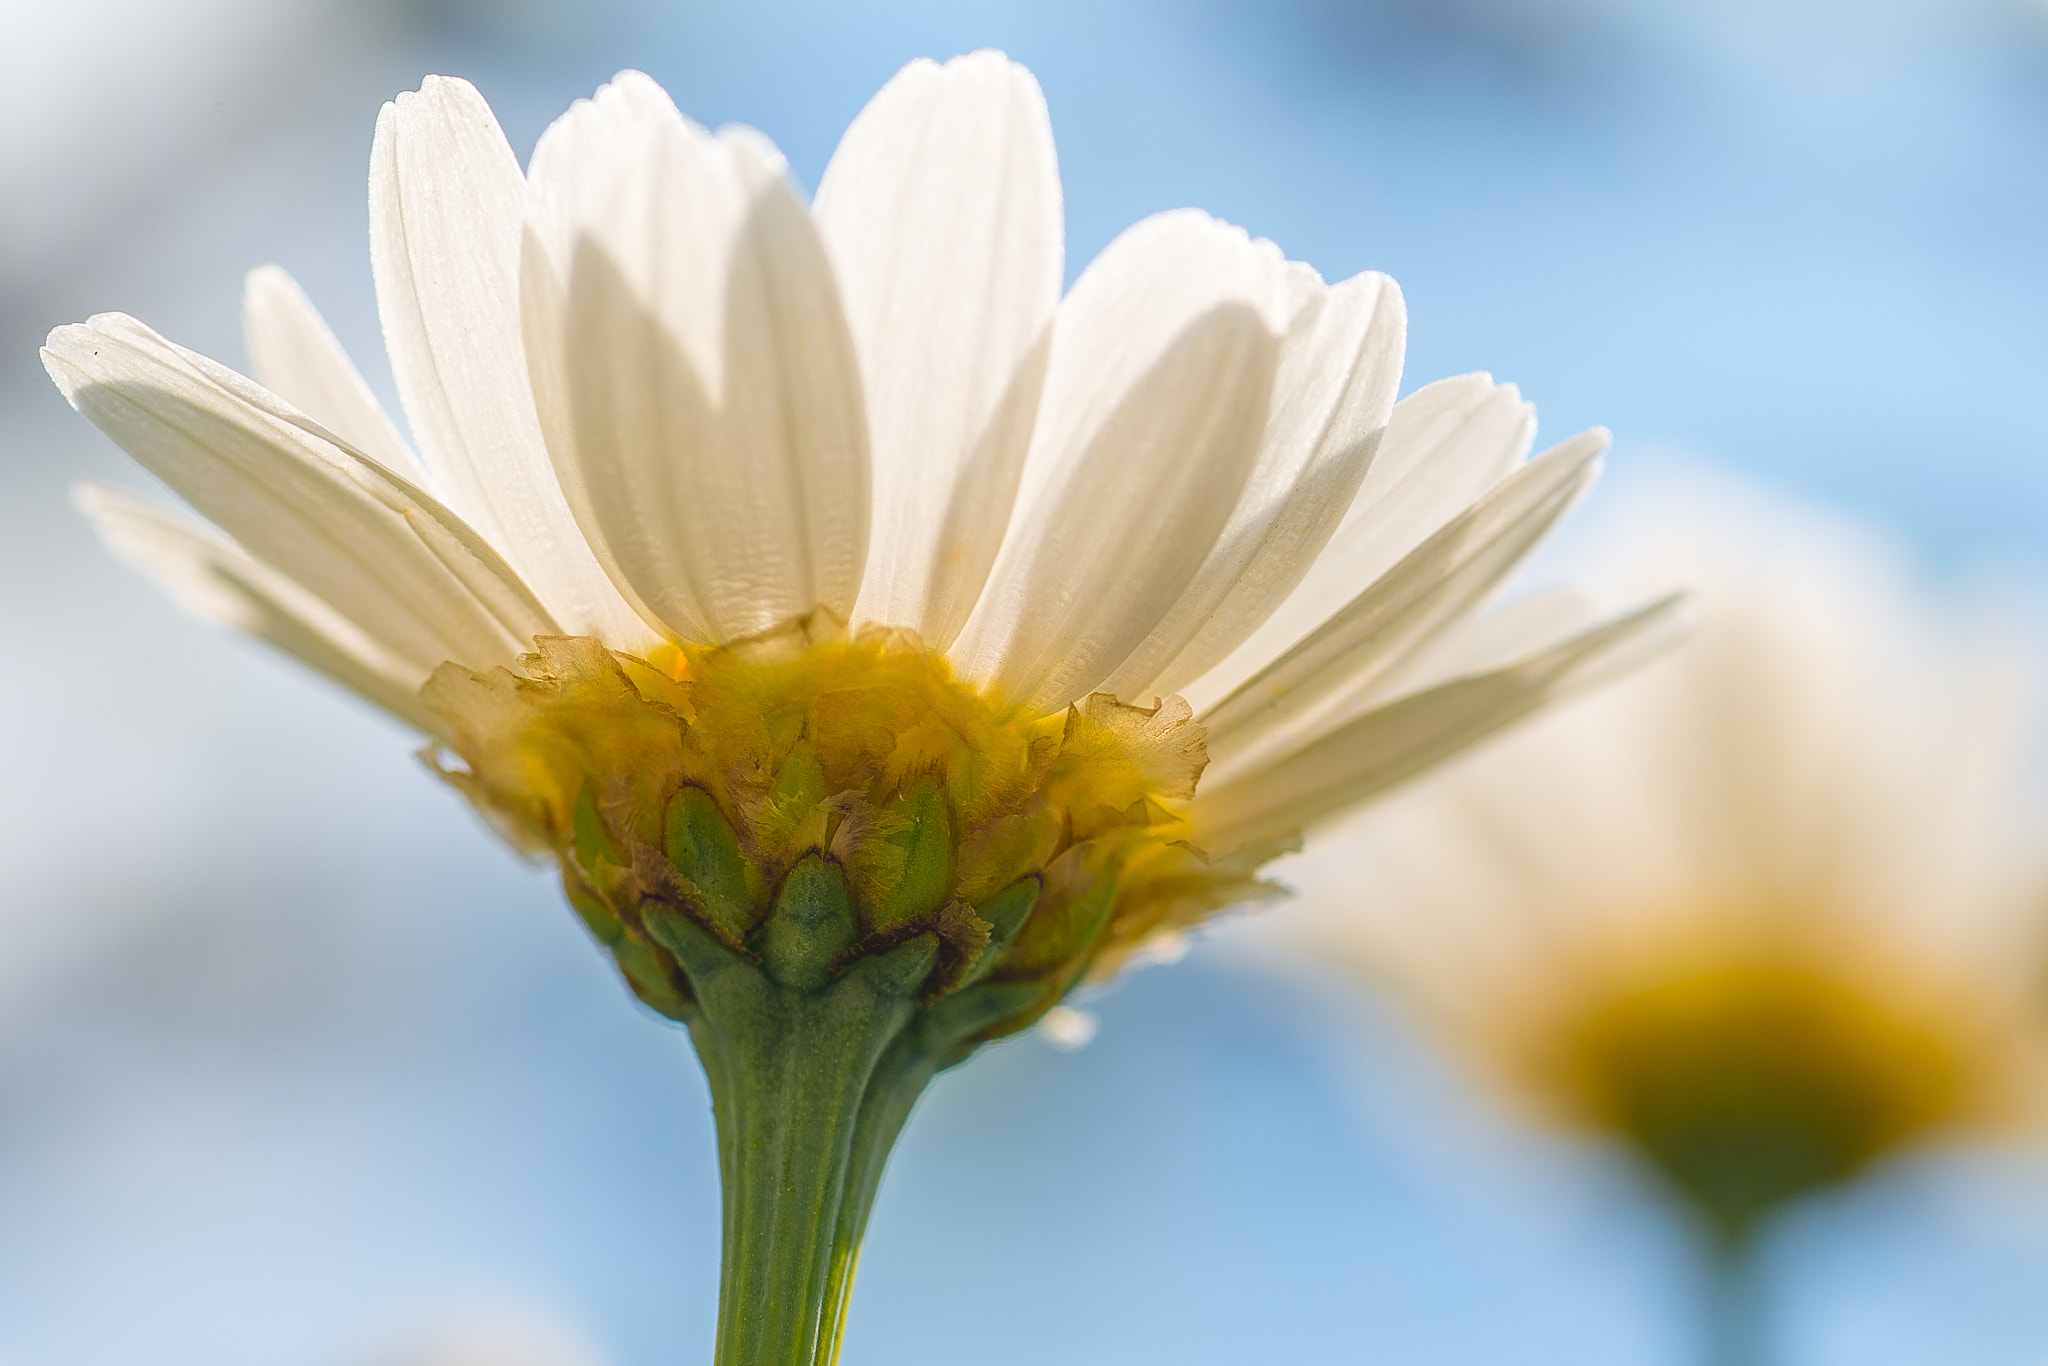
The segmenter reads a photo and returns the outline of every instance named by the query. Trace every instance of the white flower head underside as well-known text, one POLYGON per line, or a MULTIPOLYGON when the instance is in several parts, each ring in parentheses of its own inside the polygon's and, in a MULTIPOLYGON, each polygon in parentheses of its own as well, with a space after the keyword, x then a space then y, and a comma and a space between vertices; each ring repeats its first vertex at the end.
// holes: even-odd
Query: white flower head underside
POLYGON ((1667 599, 1607 621, 1545 608, 1480 617, 1509 571, 1592 484, 1607 438, 1595 430, 1530 460, 1534 415, 1512 387, 1475 374, 1427 385, 1397 405, 1406 315, 1399 288, 1376 272, 1331 285, 1266 242, 1190 209, 1146 218, 1113 241, 1064 294, 1063 210, 1050 124, 1036 80, 997 52, 905 67, 852 123, 808 206, 772 143, 752 129, 698 127, 646 76, 625 72, 547 129, 524 172, 475 88, 438 76, 383 109, 370 176, 373 275, 410 446, 295 285, 274 267, 252 273, 244 305, 254 383, 113 314, 55 331, 45 361, 66 396, 224 534, 197 527, 107 490, 80 496, 116 551, 160 576, 197 612, 251 631, 428 730, 415 690, 437 664, 508 665, 541 633, 585 634, 635 654, 669 640, 718 644, 812 611, 914 631, 973 684, 1048 713, 1100 689, 1137 702, 1180 691, 1201 711, 1214 761, 1196 817, 1218 841, 1270 839, 1386 787, 1565 690, 1616 670, 1666 639, 1677 614, 1667 599))

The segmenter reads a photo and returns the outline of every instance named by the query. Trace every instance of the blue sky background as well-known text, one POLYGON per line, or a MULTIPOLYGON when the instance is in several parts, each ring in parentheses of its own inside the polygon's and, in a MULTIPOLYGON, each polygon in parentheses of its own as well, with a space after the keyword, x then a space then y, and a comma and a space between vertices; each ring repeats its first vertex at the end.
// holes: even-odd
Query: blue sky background
MULTIPOLYGON (((2034 573, 2048 539, 2048 254, 2048 9, 2022 0, 1268 0, 704 4, 95 0, 5 11, 17 41, 0 68, 0 590, 11 651, 0 688, 0 1362, 8 1366, 334 1366, 415 1360, 440 1331, 505 1313, 619 1366, 708 1360, 716 1260, 717 1195, 704 1088, 684 1040, 631 1008, 544 878, 521 869, 408 759, 405 735, 252 647, 194 629, 98 552, 62 499, 79 474, 141 482, 42 380, 32 349, 50 325, 106 308, 133 312, 188 345, 237 362, 240 273, 273 259, 295 272, 387 393, 369 287, 362 183, 376 105, 432 69, 475 78, 523 152, 552 115, 623 65, 646 68, 699 120, 761 126, 812 185, 845 122, 903 60, 997 44, 1034 67, 1048 91, 1067 187, 1070 273, 1142 214, 1194 203, 1272 237, 1334 278, 1375 267, 1400 279, 1411 307, 1409 383, 1480 367, 1523 384, 1553 437, 1598 422, 1616 429, 1615 479, 1672 451, 1717 461, 1888 525, 1944 576, 1995 563, 2034 573)), ((1371 1361, 1661 1366, 1691 1362, 1690 1246, 1627 1167, 1517 1128, 1375 1006, 1255 974, 1215 947, 1102 998, 1099 1040, 1074 1055, 1018 1039, 941 1081, 911 1128, 877 1211, 846 1355, 849 1366, 969 1360, 1003 1366, 1371 1361)), ((2024 1153, 1914 1161, 1791 1222, 1773 1251, 1786 1363, 2032 1365, 2048 1356, 2048 1168, 2024 1153)))

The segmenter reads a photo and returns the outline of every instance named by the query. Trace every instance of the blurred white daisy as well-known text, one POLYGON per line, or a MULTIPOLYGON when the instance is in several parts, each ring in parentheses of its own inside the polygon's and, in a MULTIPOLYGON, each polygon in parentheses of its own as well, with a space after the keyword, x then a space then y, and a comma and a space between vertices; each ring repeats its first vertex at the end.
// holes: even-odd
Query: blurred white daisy
POLYGON ((1464 760, 1340 832, 1298 870, 1306 904, 1272 928, 1296 949, 1394 988, 1550 1116, 1623 1141, 1665 1177, 1728 1247, 1740 1247, 1787 1201, 1852 1178, 1886 1157, 1945 1136, 1986 1130, 2033 1112, 2038 1096, 2037 1000, 2043 920, 2041 813, 2028 787, 2030 681, 2011 621, 1999 635, 1946 622, 1887 554, 1850 528, 1715 479, 1679 477, 1625 506, 1609 561, 1698 576, 1704 610, 1699 637, 1674 657, 1464 760))
MULTIPOLYGON (((648 1005, 692 1026, 726 1114, 828 1102, 766 1080, 788 1062, 753 1055, 828 1017, 877 1031, 878 1068, 854 1149, 793 1159, 848 1185, 852 1243, 889 1141, 930 1072, 1045 1014, 1081 979, 1223 906, 1270 894, 1256 869, 1303 831, 1665 641, 1676 614, 1669 598, 1607 620, 1543 611, 1475 622, 1504 576, 1593 482, 1608 438, 1588 431, 1530 460, 1534 416, 1512 388, 1472 375, 1424 387, 1396 407, 1406 316, 1393 282, 1371 273, 1332 286, 1267 243, 1191 210, 1153 216, 1116 238, 1065 293, 1061 195, 1043 97, 1024 69, 985 53, 905 68, 853 122, 808 207, 760 133, 692 125, 647 77, 626 72, 547 130, 524 173, 475 89, 438 77, 383 110, 371 165, 372 266, 410 448, 299 291, 276 269, 252 275, 245 304, 254 382, 114 314, 53 332, 45 362, 65 395, 219 531, 102 487, 80 495, 109 542, 202 614, 255 633, 429 734, 444 772, 516 843, 558 859, 570 898, 648 1005)), ((795 1301, 729 1268, 728 1331, 745 1335, 795 1301)), ((727 1193, 787 1186, 733 1167, 727 1193)), ((744 1202, 727 1229, 740 1246, 753 1235, 744 1202)), ((817 1116, 776 1132, 831 1137, 817 1116)))

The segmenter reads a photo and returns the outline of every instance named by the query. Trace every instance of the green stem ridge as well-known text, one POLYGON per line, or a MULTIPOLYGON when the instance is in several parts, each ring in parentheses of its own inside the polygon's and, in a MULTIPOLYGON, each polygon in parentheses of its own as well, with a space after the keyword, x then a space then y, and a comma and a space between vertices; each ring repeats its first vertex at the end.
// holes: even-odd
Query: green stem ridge
POLYGON ((877 1064, 856 1124, 845 1197, 840 1205, 834 1229, 832 1255, 834 1295, 825 1304, 824 1326, 814 1366, 828 1366, 837 1359, 859 1249, 888 1158, 919 1096, 937 1073, 967 1059, 986 1026, 1027 1006, 1040 995, 1037 985, 992 983, 967 988, 924 1011, 903 1030, 877 1064))
POLYGON ((716 1366, 831 1366, 838 1356, 859 1247, 890 1151, 923 1089, 939 1071, 967 1057, 989 1025, 1030 1005, 1042 985, 979 981, 1037 897, 1035 881, 1016 889, 1021 910, 990 904, 997 933, 950 993, 928 1000, 943 946, 935 933, 918 934, 877 953, 844 959, 856 921, 844 878, 830 858, 812 854, 789 872, 747 950, 737 951, 687 915, 648 915, 647 930, 674 957, 691 989, 688 1023, 712 1092, 724 1195, 724 1241, 716 1366))

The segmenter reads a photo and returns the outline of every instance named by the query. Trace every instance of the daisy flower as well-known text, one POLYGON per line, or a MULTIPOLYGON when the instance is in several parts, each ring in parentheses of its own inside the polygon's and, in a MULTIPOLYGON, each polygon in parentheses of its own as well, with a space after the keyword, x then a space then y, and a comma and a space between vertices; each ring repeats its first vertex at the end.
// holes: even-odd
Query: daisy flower
POLYGON ((1115 239, 1064 294, 1062 202, 1046 108, 1034 79, 996 53, 906 67, 853 122, 808 206, 762 134, 691 124, 648 77, 626 72, 550 127, 523 172, 486 104, 469 84, 437 77, 383 109, 370 180, 374 280, 409 443, 297 289, 275 268, 251 275, 245 302, 252 381, 114 314, 55 331, 45 361, 66 397, 212 526, 99 486, 79 498, 110 544, 203 615, 253 633, 419 729, 437 768, 518 847, 557 861, 570 900, 647 1006, 690 1027, 715 1095, 727 1205, 720 1362, 832 1360, 866 1213, 894 1136, 932 1074, 1051 1010, 1076 984, 1226 906, 1270 895, 1256 870, 1309 828, 1661 643, 1676 613, 1667 599, 1608 620, 1540 613, 1474 621, 1508 570, 1593 482, 1608 438, 1589 431, 1529 460, 1534 416, 1512 388, 1473 374, 1424 387, 1396 406, 1406 319, 1399 289, 1378 273, 1331 285, 1269 244, 1192 210, 1150 217, 1115 239))
MULTIPOLYGON (((1698 638, 1672 657, 1461 762, 1338 832, 1292 872, 1303 895, 1298 918, 1265 926, 1292 950, 1391 988, 1541 1115, 1625 1145, 1692 1211, 1737 1290, 1759 1231, 1790 1202, 1855 1179, 1889 1157, 1941 1140, 1990 1132, 2039 1110, 2042 867, 2037 804, 2021 772, 2030 741, 2027 674, 2010 640, 1947 623, 1886 552, 1852 528, 1720 480, 1694 475, 1673 478, 1628 506, 1609 558, 1650 573, 1695 575, 1704 605, 1698 638)), ((1744 1360, 1755 1308, 1736 1298, 1721 1355, 1744 1360)))

